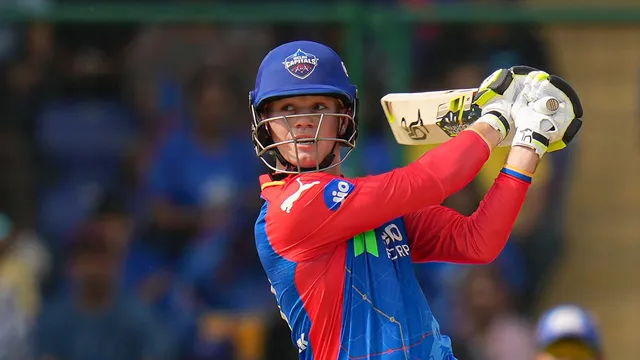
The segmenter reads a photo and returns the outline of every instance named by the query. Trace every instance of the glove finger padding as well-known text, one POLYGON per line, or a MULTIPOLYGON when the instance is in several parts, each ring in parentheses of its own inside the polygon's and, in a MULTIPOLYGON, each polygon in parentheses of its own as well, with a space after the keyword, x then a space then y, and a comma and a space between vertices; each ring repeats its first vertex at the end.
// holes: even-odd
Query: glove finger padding
POLYGON ((474 97, 473 103, 478 105, 482 108, 492 99, 498 96, 503 96, 513 82, 513 73, 507 69, 499 69, 484 80, 480 86, 478 91, 474 97))
POLYGON ((522 88, 514 102, 511 110, 511 114, 515 119, 515 115, 522 109, 526 107, 531 103, 539 99, 543 96, 552 96, 547 94, 540 95, 544 93, 541 89, 541 83, 548 79, 550 75, 543 71, 533 71, 526 75, 526 76, 521 83, 522 88))
POLYGON ((508 69, 500 69, 496 71, 484 80, 475 96, 474 95, 473 103, 483 108, 489 101, 497 96, 501 96, 512 102, 514 101, 517 95, 521 92, 523 85, 523 81, 514 81, 516 77, 525 76, 532 72, 539 70, 532 67, 520 65, 522 66, 514 66, 508 69))
POLYGON ((527 75, 532 72, 535 71, 541 71, 538 69, 530 66, 522 65, 515 65, 517 66, 512 66, 509 70, 515 75, 527 75))
POLYGON ((497 70, 485 79, 482 83, 473 99, 473 104, 481 109, 481 117, 478 121, 487 123, 501 133, 502 141, 510 141, 509 136, 513 127, 513 121, 511 115, 511 107, 524 86, 524 78, 531 72, 538 70, 527 66, 515 66, 508 69, 501 69, 497 70))
POLYGON ((549 131, 557 131, 554 129, 559 127, 557 123, 551 119, 551 116, 539 113, 534 108, 534 103, 542 97, 552 95, 547 94, 542 91, 542 83, 549 79, 549 74, 541 71, 533 71, 526 76, 523 82, 523 88, 512 107, 512 116, 514 120, 517 132, 514 137, 512 142, 512 146, 524 146, 534 149, 539 156, 543 156, 547 152, 549 144, 549 131))
POLYGON ((519 66, 514 66, 509 69, 514 75, 514 79, 518 79, 514 83, 514 97, 510 100, 515 101, 517 96, 521 93, 524 87, 524 80, 519 79, 525 79, 527 75, 533 72, 541 72, 541 70, 527 66, 521 65, 519 66))
POLYGON ((549 83, 555 87, 559 93, 561 93, 566 102, 561 105, 561 108, 557 111, 565 111, 567 115, 571 114, 567 125, 559 139, 552 139, 552 140, 547 151, 551 152, 563 149, 573 140, 581 128, 582 126, 583 108, 579 97, 576 91, 563 79, 552 74, 548 79, 549 83), (564 110, 562 107, 564 104, 564 110))

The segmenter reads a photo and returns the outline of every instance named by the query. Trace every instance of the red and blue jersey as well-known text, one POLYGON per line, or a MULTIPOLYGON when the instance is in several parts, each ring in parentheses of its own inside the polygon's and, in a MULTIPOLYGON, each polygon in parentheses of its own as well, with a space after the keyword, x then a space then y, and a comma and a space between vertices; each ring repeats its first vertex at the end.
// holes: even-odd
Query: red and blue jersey
POLYGON ((475 264, 491 262, 503 248, 524 199, 529 183, 512 171, 501 173, 494 186, 476 212, 467 217, 438 204, 472 180, 490 155, 485 140, 469 130, 435 149, 408 166, 380 175, 349 179, 324 173, 311 173, 289 177, 281 181, 271 181, 267 175, 261 178, 263 206, 255 227, 257 249, 283 316, 291 328, 293 342, 299 350, 301 359, 329 360, 340 359, 454 359, 449 338, 441 333, 413 271, 412 262, 440 261, 475 264))

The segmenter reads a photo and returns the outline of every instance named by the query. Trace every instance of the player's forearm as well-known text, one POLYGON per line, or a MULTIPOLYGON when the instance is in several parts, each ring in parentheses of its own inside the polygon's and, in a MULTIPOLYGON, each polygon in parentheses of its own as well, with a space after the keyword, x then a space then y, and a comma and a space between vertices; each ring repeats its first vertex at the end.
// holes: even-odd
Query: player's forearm
POLYGON ((499 175, 494 184, 483 200, 478 208, 472 215, 467 217, 445 206, 437 206, 431 207, 405 217, 405 222, 409 235, 412 240, 411 249, 413 262, 439 261, 478 264, 491 262, 502 250, 514 225, 517 216, 523 204, 530 183, 503 173, 499 175))
MULTIPOLYGON (((441 199, 437 203, 422 204, 425 206, 439 204, 447 197, 458 191, 471 182, 488 159, 490 154, 490 150, 483 134, 478 131, 464 131, 455 138, 443 144, 432 150, 410 165, 424 173, 430 173, 434 179, 431 180, 436 183, 441 190, 441 199)), ((436 189, 432 187, 430 191, 435 191, 436 189)), ((423 188, 418 191, 424 191, 423 188)))
POLYGON ((506 244, 525 199, 530 183, 512 176, 501 173, 496 180, 494 184, 482 201, 477 210, 470 216, 461 221, 457 229, 452 230, 460 235, 455 237, 461 254, 468 263, 487 263, 493 261, 500 253, 506 244))
POLYGON ((481 135, 491 150, 493 149, 502 141, 500 132, 495 129, 491 126, 489 124, 480 122, 476 122, 469 128, 480 135, 481 135))
POLYGON ((536 154, 535 150, 530 148, 519 146, 513 146, 511 149, 507 158, 506 164, 510 167, 520 170, 529 174, 534 174, 540 159, 540 157, 536 154))

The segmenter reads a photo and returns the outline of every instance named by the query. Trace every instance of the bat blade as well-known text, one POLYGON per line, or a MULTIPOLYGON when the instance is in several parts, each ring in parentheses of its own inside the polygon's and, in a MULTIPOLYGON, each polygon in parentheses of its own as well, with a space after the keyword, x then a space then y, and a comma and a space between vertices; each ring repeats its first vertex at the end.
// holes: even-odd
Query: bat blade
POLYGON ((415 93, 394 93, 388 94, 381 98, 381 103, 383 110, 397 142, 404 145, 424 145, 441 144, 454 137, 474 122, 481 114, 481 109, 472 103, 473 97, 477 92, 478 88, 461 89, 415 93))

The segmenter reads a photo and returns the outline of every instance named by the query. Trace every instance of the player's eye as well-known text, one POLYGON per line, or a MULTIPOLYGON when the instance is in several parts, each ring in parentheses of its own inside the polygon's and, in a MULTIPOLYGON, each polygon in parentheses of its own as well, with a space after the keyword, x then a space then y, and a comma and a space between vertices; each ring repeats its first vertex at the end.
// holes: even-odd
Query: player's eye
POLYGON ((290 112, 295 110, 294 106, 293 106, 289 104, 285 105, 284 104, 281 108, 281 111, 285 111, 290 112))
POLYGON ((322 103, 318 103, 314 105, 314 110, 319 111, 325 110, 329 108, 324 104, 322 103))

